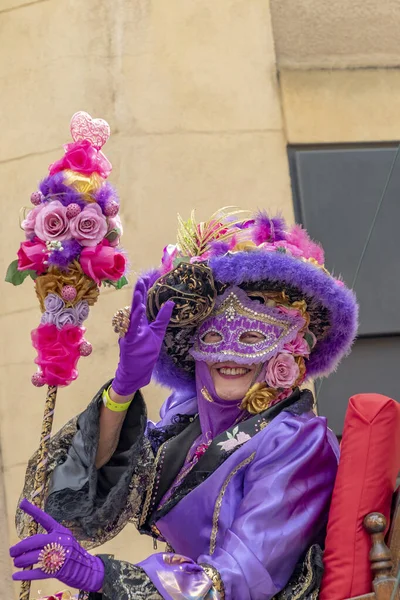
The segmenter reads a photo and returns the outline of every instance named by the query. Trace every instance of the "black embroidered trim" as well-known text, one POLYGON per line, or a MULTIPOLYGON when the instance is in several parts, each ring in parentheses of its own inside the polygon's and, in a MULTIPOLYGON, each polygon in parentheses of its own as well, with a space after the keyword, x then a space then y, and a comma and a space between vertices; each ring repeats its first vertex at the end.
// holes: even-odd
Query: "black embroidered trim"
POLYGON ((154 454, 157 454, 159 447, 167 440, 178 435, 192 422, 195 417, 195 415, 178 414, 173 417, 171 424, 161 428, 155 427, 147 430, 147 436, 150 442, 154 454))
POLYGON ((273 600, 317 600, 324 570, 322 557, 323 555, 322 550, 319 545, 314 544, 307 552, 303 560, 298 563, 289 581, 283 590, 274 596, 273 600))

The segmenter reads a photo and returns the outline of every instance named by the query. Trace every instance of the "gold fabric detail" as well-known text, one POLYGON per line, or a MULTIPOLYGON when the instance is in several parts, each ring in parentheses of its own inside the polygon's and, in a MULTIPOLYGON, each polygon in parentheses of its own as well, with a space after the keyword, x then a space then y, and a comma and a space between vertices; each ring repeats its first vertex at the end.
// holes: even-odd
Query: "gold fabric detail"
POLYGON ((279 393, 278 390, 268 387, 266 383, 262 382, 255 384, 249 389, 244 397, 240 406, 241 410, 245 410, 251 414, 258 414, 266 410, 277 397, 279 393))
POLYGON ((299 376, 293 387, 298 387, 304 381, 304 377, 306 373, 306 366, 304 358, 301 356, 297 356, 296 358, 295 356, 295 361, 297 364, 299 368, 299 376))
POLYGON ((304 559, 302 570, 296 577, 292 577, 285 588, 272 598, 275 600, 317 600, 319 595, 319 585, 314 582, 315 575, 314 571, 315 567, 312 561, 314 545, 308 551, 304 559), (315 589, 310 589, 310 587, 315 587, 315 589))
POLYGON ((77 192, 81 194, 86 202, 90 203, 96 201, 94 195, 97 190, 99 190, 104 181, 98 173, 94 172, 89 176, 87 176, 77 172, 69 170, 65 170, 63 183, 65 185, 73 187, 77 192))
POLYGON ((146 495, 141 514, 139 518, 139 527, 143 526, 145 522, 149 512, 153 495, 153 491, 155 483, 158 470, 158 466, 161 460, 167 444, 168 444, 169 440, 168 440, 159 447, 155 460, 154 466, 149 484, 147 488, 146 495))
POLYGON ((48 273, 40 276, 35 280, 35 287, 37 296, 39 300, 42 312, 45 312, 44 299, 50 293, 61 295, 62 288, 68 284, 76 288, 77 294, 73 303, 66 303, 68 307, 82 300, 86 300, 90 306, 94 305, 98 298, 99 294, 99 288, 95 282, 84 274, 78 261, 74 260, 69 266, 68 272, 62 271, 55 267, 50 267, 48 273))
POLYGON ((216 542, 218 531, 219 518, 223 499, 227 488, 229 484, 232 479, 242 468, 246 466, 253 461, 256 453, 254 451, 252 454, 237 465, 231 472, 225 480, 222 486, 216 501, 214 509, 212 524, 212 529, 210 539, 209 553, 211 556, 214 552, 216 547, 216 542))
POLYGON ((216 568, 209 564, 204 563, 200 564, 200 565, 211 580, 215 589, 219 595, 219 600, 225 600, 225 590, 223 582, 221 578, 220 574, 216 568))
POLYGON ((203 387, 201 390, 201 392, 203 396, 208 402, 212 403, 214 402, 206 387, 203 387))
POLYGON ((332 276, 330 272, 325 268, 324 264, 320 264, 315 258, 311 257, 307 259, 307 258, 302 257, 301 259, 303 262, 307 262, 310 263, 320 269, 326 274, 330 276, 332 276))

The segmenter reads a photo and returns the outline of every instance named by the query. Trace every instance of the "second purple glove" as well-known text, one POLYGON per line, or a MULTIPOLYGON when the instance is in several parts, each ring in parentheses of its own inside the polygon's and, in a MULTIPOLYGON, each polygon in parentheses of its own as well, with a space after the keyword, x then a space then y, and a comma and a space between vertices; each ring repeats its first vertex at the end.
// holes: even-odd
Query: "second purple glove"
POLYGON ((36 563, 38 567, 31 570, 21 571, 13 574, 13 580, 37 580, 54 578, 69 586, 91 592, 97 592, 101 590, 104 580, 104 565, 101 559, 88 553, 77 541, 69 530, 61 525, 40 509, 24 499, 19 507, 47 530, 48 534, 38 534, 27 538, 10 548, 10 554, 14 561, 14 566, 18 568, 33 567, 36 563))
POLYGON ((165 333, 171 317, 174 306, 172 301, 167 302, 160 310, 155 321, 150 324, 147 318, 146 311, 147 288, 144 279, 139 279, 134 290, 130 319, 130 324, 126 335, 120 339, 120 359, 112 387, 115 392, 122 396, 129 396, 150 383, 153 370, 159 356, 165 333))

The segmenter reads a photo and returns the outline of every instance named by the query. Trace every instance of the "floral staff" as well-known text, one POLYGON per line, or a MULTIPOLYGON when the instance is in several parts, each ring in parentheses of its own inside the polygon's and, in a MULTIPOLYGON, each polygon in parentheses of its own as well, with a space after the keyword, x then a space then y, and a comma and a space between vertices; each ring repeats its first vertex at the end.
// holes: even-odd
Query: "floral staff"
MULTIPOLYGON (((52 427, 57 390, 58 386, 67 386, 78 377, 77 364, 80 356, 88 356, 92 351, 91 344, 84 338, 85 330, 83 324, 89 314, 89 309, 97 300, 101 284, 119 289, 127 283, 125 275, 127 264, 126 256, 119 248, 122 227, 119 215, 119 201, 115 189, 106 181, 113 167, 101 150, 110 135, 110 126, 103 119, 93 119, 83 111, 73 114, 70 125, 73 142, 64 146, 65 155, 49 167, 49 174, 39 183, 39 189, 31 194, 32 208, 21 223, 27 239, 21 244, 17 254, 18 258, 9 265, 5 280, 18 286, 29 276, 33 279, 42 314, 40 323, 30 336, 37 353, 35 362, 39 367, 32 377, 32 383, 36 386, 48 385, 42 428, 39 459, 35 475, 33 502, 37 507, 41 504, 46 486, 48 445, 52 427)), ((30 581, 24 581, 21 590, 20 600, 28 600, 30 591, 30 581)), ((36 521, 32 521, 29 534, 34 536, 38 528, 36 521)))

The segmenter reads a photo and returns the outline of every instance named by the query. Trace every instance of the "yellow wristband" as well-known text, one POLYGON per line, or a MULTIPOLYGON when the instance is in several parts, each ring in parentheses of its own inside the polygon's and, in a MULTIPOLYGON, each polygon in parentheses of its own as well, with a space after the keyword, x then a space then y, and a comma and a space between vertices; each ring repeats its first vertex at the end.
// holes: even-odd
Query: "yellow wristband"
POLYGON ((110 398, 109 391, 110 388, 103 390, 102 397, 103 403, 105 407, 114 412, 122 412, 128 410, 129 407, 132 401, 132 400, 129 401, 125 403, 119 403, 115 402, 110 398))

